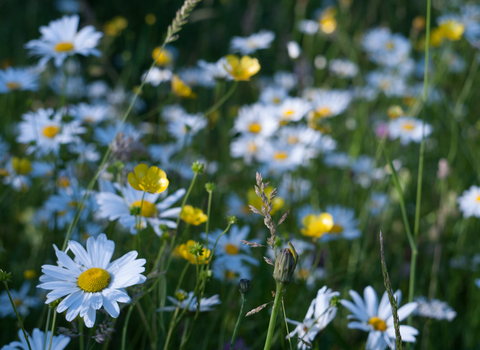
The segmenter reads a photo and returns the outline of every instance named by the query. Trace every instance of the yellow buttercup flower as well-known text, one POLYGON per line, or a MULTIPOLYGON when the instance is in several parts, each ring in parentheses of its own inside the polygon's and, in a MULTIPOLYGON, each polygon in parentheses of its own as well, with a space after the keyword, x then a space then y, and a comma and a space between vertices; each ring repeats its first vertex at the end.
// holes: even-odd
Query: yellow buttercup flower
POLYGON ((229 65, 224 67, 236 81, 249 81, 251 76, 255 75, 260 70, 261 66, 256 58, 252 58, 248 56, 243 56, 241 59, 235 55, 227 55, 226 59, 229 65))
MULTIPOLYGON (((443 33, 442 32, 438 26, 437 28, 433 28, 430 34, 430 45, 434 47, 439 47, 442 43, 444 39, 443 33)), ((423 50, 425 45, 425 41, 421 42, 418 44, 419 51, 423 50)))
MULTIPOLYGON (((249 189, 247 193, 247 200, 248 204, 253 206, 261 212, 262 202, 261 198, 257 196, 254 189, 249 189)), ((271 212, 269 213, 272 215, 283 207, 285 200, 281 197, 276 196, 272 201, 272 205, 273 207, 271 212)), ((267 187, 264 192, 269 199, 269 197, 272 191, 274 189, 270 187, 267 187)), ((249 208, 248 207, 248 211, 251 212, 249 208)))
POLYGON ((181 219, 186 222, 193 225, 197 226, 206 221, 207 221, 207 215, 203 213, 203 211, 199 208, 194 208, 193 206, 189 205, 185 205, 181 213, 181 219))
POLYGON ((171 81, 172 90, 175 95, 180 97, 189 98, 196 98, 197 95, 192 90, 190 86, 189 86, 181 80, 178 76, 178 75, 174 74, 171 81))
POLYGON ((337 22, 335 18, 335 15, 337 11, 334 7, 327 7, 322 13, 319 20, 319 27, 324 33, 329 34, 333 33, 335 30, 337 26, 337 22))
POLYGON ((14 157, 13 156, 12 163, 13 168, 17 174, 21 175, 25 175, 29 174, 32 170, 31 162, 26 158, 22 158, 14 157))
POLYGON ((460 22, 459 22, 452 19, 445 22, 439 26, 439 29, 443 37, 447 38, 447 39, 452 41, 456 41, 460 40, 465 30, 465 26, 460 22))
POLYGON ((302 219, 302 223, 305 228, 301 228, 301 234, 310 237, 321 238, 324 234, 329 232, 334 226, 333 218, 331 214, 327 213, 322 213, 318 215, 311 214, 307 215, 302 219))
POLYGON ((149 167, 145 164, 140 164, 135 167, 134 173, 128 173, 128 181, 133 188, 137 190, 145 191, 151 193, 160 193, 166 190, 169 184, 166 174, 164 171, 155 166, 149 167))
POLYGON ((208 263, 211 255, 211 251, 205 247, 203 250, 203 254, 196 256, 194 254, 190 253, 190 249, 196 245, 196 242, 192 240, 188 240, 185 244, 182 244, 175 248, 174 255, 179 256, 183 258, 193 264, 197 264, 197 259, 199 264, 204 264, 208 263))
POLYGON ((165 66, 169 65, 173 62, 174 58, 174 53, 166 48, 165 47, 161 53, 160 54, 161 46, 155 48, 152 52, 152 59, 155 60, 156 58, 156 65, 161 66, 165 66))

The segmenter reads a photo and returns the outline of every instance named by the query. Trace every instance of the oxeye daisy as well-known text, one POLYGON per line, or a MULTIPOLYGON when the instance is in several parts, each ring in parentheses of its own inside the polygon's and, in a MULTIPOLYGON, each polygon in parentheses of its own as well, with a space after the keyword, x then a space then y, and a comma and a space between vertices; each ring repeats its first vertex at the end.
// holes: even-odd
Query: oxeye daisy
POLYGON ((36 91, 38 90, 38 84, 39 74, 34 72, 33 69, 25 68, 18 68, 8 67, 4 70, 0 70, 0 93, 6 93, 14 91, 21 91, 25 90, 36 91))
POLYGON ((110 113, 110 107, 104 104, 90 105, 85 103, 81 103, 73 107, 71 113, 74 118, 80 121, 85 124, 90 125, 94 125, 100 123, 108 117, 110 113))
MULTIPOLYGON (((335 318, 337 311, 337 307, 330 304, 332 299, 339 296, 340 292, 333 292, 325 286, 318 290, 316 298, 312 300, 306 315, 302 322, 291 320, 287 318, 287 322, 296 325, 296 327, 286 338, 295 336, 307 342, 312 343, 318 333, 322 330, 335 318)), ((308 348, 306 344, 299 339, 297 347, 299 349, 305 350, 308 348)))
POLYGON ((471 186, 468 190, 464 191, 462 195, 457 199, 458 205, 459 203, 460 210, 465 218, 472 217, 472 216, 476 217, 480 217, 480 187, 476 186, 471 186))
MULTIPOLYGON (((23 316, 27 316, 29 313, 29 309, 36 307, 41 304, 39 298, 30 296, 29 295, 31 284, 29 281, 25 281, 19 291, 10 288, 10 293, 18 313, 23 316)), ((15 312, 11 304, 7 291, 4 290, 0 295, 0 317, 5 317, 9 316, 15 318, 16 316, 15 312)))
POLYGON ((390 72, 375 71, 368 73, 365 77, 369 87, 384 93, 388 97, 400 97, 405 95, 407 91, 407 85, 405 81, 404 77, 390 72))
MULTIPOLYGON (((177 305, 181 309, 186 309, 187 307, 189 312, 197 312, 198 304, 197 297, 194 297, 194 292, 190 292, 187 294, 181 290, 176 296, 176 298, 169 296, 166 297, 176 306, 168 306, 161 308, 157 309, 158 312, 169 311, 174 311, 177 309, 177 305)), ((208 298, 201 298, 200 303, 200 312, 212 311, 214 306, 221 304, 218 294, 208 298)))
POLYGON ((260 49, 264 49, 269 48, 271 43, 274 39, 275 35, 272 31, 262 30, 258 33, 253 34, 248 37, 233 37, 230 43, 230 45, 232 52, 239 52, 243 55, 247 55, 255 52, 260 49))
MULTIPOLYGON (((176 219, 180 213, 181 207, 169 208, 176 202, 187 192, 183 189, 178 190, 158 203, 156 203, 160 197, 165 195, 166 191, 162 194, 145 192, 145 197, 143 191, 138 191, 128 185, 123 187, 118 184, 114 184, 111 190, 115 189, 121 194, 119 195, 113 192, 103 191, 96 195, 96 199, 99 206, 98 217, 107 218, 111 221, 118 219, 120 224, 129 229, 131 234, 136 234, 138 230, 138 216, 140 216, 140 228, 145 228, 149 223, 154 230, 156 234, 160 236, 164 232, 161 227, 176 228, 176 219), (141 209, 141 213, 137 214, 141 209)), ((106 188, 112 186, 105 186, 106 188)))
MULTIPOLYGON (((394 348, 395 342, 395 332, 392 311, 386 290, 379 304, 377 295, 375 291, 371 286, 367 286, 364 291, 364 299, 356 292, 351 289, 350 294, 354 303, 347 300, 340 300, 341 304, 349 310, 353 314, 348 316, 349 319, 354 319, 355 321, 349 323, 347 328, 354 329, 359 329, 369 333, 365 349, 378 350, 385 350, 387 347, 394 348)), ((400 331, 403 342, 415 342, 415 336, 418 335, 418 330, 410 326, 400 325, 400 331)), ((410 302, 398 309, 398 317, 400 322, 410 315, 417 307, 417 302, 410 302)), ((398 305, 400 305, 402 293, 398 290, 394 295, 397 300, 398 305)))
POLYGON ((285 87, 277 86, 268 86, 263 89, 262 90, 259 97, 259 100, 263 103, 267 105, 278 105, 288 97, 288 92, 286 88, 285 87))
POLYGON ((322 241, 336 240, 341 238, 351 240, 359 237, 361 234, 360 230, 357 227, 358 221, 355 217, 355 212, 352 208, 347 208, 337 205, 333 206, 327 206, 325 211, 331 215, 333 219, 333 225, 326 235, 322 236, 322 241))
POLYGON ((427 138, 432 132, 432 126, 426 123, 423 129, 423 122, 417 119, 409 117, 400 117, 396 119, 389 122, 388 127, 388 132, 390 139, 395 139, 400 138, 401 145, 406 145, 413 141, 417 143, 421 142, 422 138, 422 131, 427 138))
POLYGON ((145 83, 149 83, 153 86, 157 87, 158 86, 163 82, 165 82, 170 81, 173 75, 173 74, 169 69, 165 69, 163 70, 156 67, 153 67, 150 71, 146 71, 141 77, 142 81, 146 77, 145 83))
POLYGON ((291 170, 305 163, 312 154, 307 152, 305 146, 300 144, 289 145, 278 142, 267 143, 265 148, 259 157, 261 161, 265 163, 269 171, 278 172, 286 170, 291 170))
POLYGON ((230 153, 233 158, 243 158, 244 163, 250 165, 253 160, 258 160, 259 155, 264 146, 266 141, 263 137, 250 135, 242 135, 238 137, 231 141, 230 146, 230 153))
POLYGON ((261 105, 257 103, 249 106, 247 105, 241 107, 238 111, 238 117, 235 119, 233 131, 248 135, 255 135, 265 137, 271 136, 278 128, 278 123, 275 118, 275 109, 271 107, 261 105))
POLYGON ((25 46, 29 51, 31 55, 43 57, 40 60, 39 65, 44 66, 50 59, 54 58, 54 62, 57 67, 61 66, 66 58, 75 54, 86 56, 92 55, 96 56, 100 56, 101 52, 95 48, 103 34, 95 31, 94 26, 87 26, 78 31, 79 18, 78 14, 70 17, 65 16, 60 19, 50 22, 48 26, 39 27, 42 34, 41 39, 28 42, 25 46))
POLYGON ((302 119, 312 107, 310 103, 306 101, 301 98, 287 98, 279 105, 277 111, 281 126, 282 125, 287 124, 292 121, 292 122, 296 122, 302 119))
POLYGON ((317 89, 309 93, 312 102, 315 118, 329 118, 334 117, 344 112, 348 107, 352 99, 352 95, 349 91, 337 90, 333 90, 317 89))
POLYGON ((348 60, 342 59, 334 59, 329 62, 329 71, 337 76, 341 78, 351 78, 355 77, 358 73, 359 70, 357 65, 354 63, 348 60))
POLYGON ((85 325, 89 328, 93 327, 96 317, 96 311, 103 306, 110 316, 115 318, 119 316, 120 310, 118 303, 129 303, 131 300, 124 288, 145 282, 146 277, 141 274, 146 269, 142 266, 146 263, 146 259, 136 259, 138 253, 134 251, 129 252, 117 260, 111 261, 115 247, 115 243, 107 238, 105 234, 100 234, 97 239, 90 237, 87 242, 87 250, 76 241, 69 241, 68 248, 75 256, 75 261, 70 258, 64 251, 56 250, 59 266, 49 265, 43 265, 41 271, 45 274, 40 277, 41 284, 36 287, 47 290, 52 290, 47 295, 46 305, 58 299, 63 298, 57 307, 57 312, 61 313, 67 311, 66 320, 71 322, 79 315, 84 319, 85 325))
POLYGON ((18 337, 21 341, 14 341, 9 344, 2 347, 2 350, 19 350, 17 349, 25 350, 29 350, 29 343, 33 350, 64 350, 69 343, 71 339, 69 337, 62 335, 54 336, 51 340, 51 331, 47 331, 47 335, 45 338, 45 333, 41 331, 37 328, 35 328, 30 336, 28 334, 28 344, 25 338, 22 328, 18 332, 18 337), (50 345, 50 340, 51 342, 51 348, 50 345))
POLYGON ((61 144, 68 144, 75 140, 76 135, 84 133, 86 129, 80 126, 80 122, 75 120, 69 123, 63 123, 62 118, 65 113, 64 109, 55 112, 53 109, 44 109, 40 108, 35 112, 28 112, 22 116, 23 121, 18 124, 19 134, 16 139, 20 143, 30 144, 25 152, 28 154, 35 152, 37 156, 42 156, 51 153, 58 155, 61 144))

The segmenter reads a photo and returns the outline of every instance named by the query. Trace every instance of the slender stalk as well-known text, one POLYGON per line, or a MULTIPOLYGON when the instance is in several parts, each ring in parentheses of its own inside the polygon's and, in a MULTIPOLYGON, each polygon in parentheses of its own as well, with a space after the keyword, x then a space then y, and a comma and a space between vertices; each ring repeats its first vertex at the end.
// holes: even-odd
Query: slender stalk
POLYGON ((289 346, 290 350, 292 350, 292 347, 290 334, 287 321, 285 309, 284 304, 283 297, 282 300, 282 308, 284 319, 286 329, 287 337, 289 344, 289 346))
POLYGON ((125 350, 126 340, 126 335, 129 321, 131 314, 133 310, 134 304, 131 304, 127 312, 126 319, 125 317, 125 322, 123 328, 122 335, 121 350, 125 350))
POLYGON ((235 81, 227 93, 216 103, 204 113, 205 118, 206 117, 218 109, 233 93, 236 89, 238 85, 238 81, 235 81))
POLYGON ((268 328, 266 341, 265 343, 264 350, 270 350, 272 343, 276 320, 279 308, 280 308, 281 302, 283 295, 283 286, 278 283, 277 282, 276 288, 276 292, 275 296, 273 309, 271 315, 268 328))
POLYGON ((80 333, 79 340, 80 350, 84 350, 84 343, 83 326, 83 320, 81 319, 79 319, 79 329, 80 333))
MULTIPOLYGON (((51 313, 52 309, 51 308, 47 306, 48 308, 47 319, 45 329, 45 335, 48 334, 48 330, 50 321, 51 313)), ((43 349, 47 348, 46 347, 46 343, 47 337, 45 336, 44 340, 43 349)))
POLYGON ((236 338, 240 324, 244 316, 243 311, 245 306, 246 300, 246 298, 244 294, 241 294, 242 300, 242 302, 239 314, 234 330, 231 341, 230 350, 235 350, 233 349, 235 342, 236 338))
POLYGON ((55 327, 57 312, 55 308, 54 312, 52 324, 50 339, 49 344, 48 350, 51 350, 52 343, 55 329, 55 327))
POLYGON ((8 286, 8 283, 5 281, 3 281, 4 284, 11 303, 15 312, 17 318, 20 325, 25 338, 28 346, 29 350, 32 350, 29 340, 22 321, 20 316, 19 315, 16 307, 12 297, 11 296, 8 286))

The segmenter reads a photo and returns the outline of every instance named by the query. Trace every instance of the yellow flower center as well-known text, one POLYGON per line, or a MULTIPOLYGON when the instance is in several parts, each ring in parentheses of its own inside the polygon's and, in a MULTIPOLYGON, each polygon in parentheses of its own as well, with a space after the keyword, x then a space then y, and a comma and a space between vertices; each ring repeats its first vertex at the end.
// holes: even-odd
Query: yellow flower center
POLYGON ((326 117, 328 117, 332 115, 332 112, 330 108, 326 107, 318 107, 316 111, 319 116, 323 118, 326 117))
POLYGON ((411 131, 415 129, 415 124, 410 122, 409 123, 405 123, 402 127, 403 129, 407 131, 411 131))
POLYGON ((279 104, 281 101, 281 99, 277 97, 274 97, 272 101, 274 105, 275 104, 279 104))
POLYGON ((238 246, 235 245, 230 243, 227 243, 225 246, 225 250, 227 254, 232 255, 237 255, 239 253, 239 249, 238 246))
POLYGON ((143 206, 141 200, 137 200, 131 204, 131 208, 135 207, 140 208, 141 206, 141 216, 146 217, 155 217, 157 214, 157 210, 156 205, 148 201, 144 200, 143 201, 143 206))
POLYGON ((253 133, 258 133, 260 132, 262 128, 261 124, 257 123, 251 123, 249 127, 249 131, 253 133))
POLYGON ((280 151, 275 153, 273 158, 276 160, 281 161, 283 161, 287 159, 288 157, 288 153, 284 151, 280 151))
POLYGON ((14 90, 18 90, 22 87, 21 86, 19 83, 15 82, 8 82, 6 85, 8 89, 12 91, 14 90))
POLYGON ((293 114, 294 114, 294 110, 288 109, 290 110, 286 110, 283 115, 284 118, 286 119, 290 119, 293 114))
POLYGON ((388 41, 385 45, 386 49, 388 50, 392 50, 394 47, 394 43, 392 41, 388 41))
POLYGON ((8 176, 10 175, 8 171, 7 170, 2 168, 1 170, 0 168, 0 176, 8 176))
POLYGON ((390 82, 387 80, 382 80, 379 85, 382 90, 387 90, 390 86, 390 82))
POLYGON ((248 152, 251 153, 256 153, 258 148, 257 147, 254 142, 249 142, 247 146, 248 152))
POLYGON ((59 42, 55 47, 55 51, 60 52, 66 52, 70 51, 74 49, 74 45, 70 42, 59 42))
POLYGON ((293 136, 289 136, 287 140, 289 144, 295 144, 299 141, 297 137, 293 136))
POLYGON ((15 306, 20 306, 22 304, 22 300, 18 298, 15 298, 14 301, 15 306))
POLYGON ((479 203, 480 201, 480 197, 479 195, 476 199, 479 203))
POLYGON ((108 287, 109 283, 110 285, 111 278, 110 274, 105 270, 101 268, 90 268, 79 275, 77 282, 78 285, 83 291, 91 293, 96 293, 101 291, 108 287))
POLYGON ((382 332, 386 331, 387 327, 386 322, 381 319, 375 316, 371 318, 370 318, 368 322, 370 324, 373 326, 375 331, 382 331, 382 332))
POLYGON ((90 116, 88 116, 84 118, 84 122, 87 123, 94 123, 94 118, 90 116))
POLYGON ((69 201, 68 204, 68 206, 72 207, 76 207, 80 204, 79 203, 78 201, 69 201))
POLYGON ((52 125, 44 127, 43 131, 43 135, 46 137, 50 138, 54 138, 58 133, 60 129, 59 127, 54 125, 52 125))
POLYGON ((340 233, 343 231, 343 227, 340 225, 336 224, 335 223, 331 229, 330 229, 329 233, 339 234, 340 233))
POLYGON ((228 279, 232 279, 236 277, 236 276, 235 272, 229 270, 225 273, 225 277, 228 279))
POLYGON ((60 187, 65 188, 69 186, 70 186, 70 182, 69 178, 65 177, 59 177, 57 181, 57 185, 60 187))

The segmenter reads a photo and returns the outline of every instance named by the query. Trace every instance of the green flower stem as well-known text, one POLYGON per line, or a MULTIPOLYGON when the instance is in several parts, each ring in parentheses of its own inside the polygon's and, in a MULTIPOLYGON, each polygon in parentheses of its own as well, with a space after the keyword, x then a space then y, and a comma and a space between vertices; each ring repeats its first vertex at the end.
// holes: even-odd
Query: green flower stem
POLYGON ((146 191, 143 191, 140 208, 140 213, 135 219, 137 227, 136 226, 137 232, 137 234, 134 240, 135 242, 134 246, 137 251, 141 250, 140 249, 140 240, 139 235, 140 237, 140 231, 142 219, 142 212, 146 191), (138 224, 137 222, 138 219, 138 224))
POLYGON ((246 298, 244 294, 241 294, 242 300, 242 302, 239 315, 235 326, 231 341, 230 350, 235 350, 233 349, 235 342, 236 338, 240 324, 244 316, 243 311, 245 306, 246 300, 246 298))
POLYGON ((127 312, 126 319, 125 317, 125 322, 123 328, 122 335, 121 350, 125 350, 126 340, 126 336, 129 320, 134 307, 134 304, 131 304, 127 312))
MULTIPOLYGON (((55 329, 55 327, 57 312, 55 308, 54 312, 52 326, 51 331, 51 335, 48 350, 51 350, 52 343, 55 329)), ((45 334, 45 338, 47 335, 48 334, 45 334)))
POLYGON ((238 85, 238 81, 235 81, 227 93, 218 101, 210 108, 204 113, 205 118, 206 117, 218 109, 233 93, 236 89, 238 85))
MULTIPOLYGON (((48 306, 46 307, 48 308, 47 319, 45 329, 45 336, 48 332, 48 331, 50 320, 52 309, 48 306)), ((44 339, 43 349, 47 348, 46 347, 46 335, 44 339)))
POLYGON ((81 319, 79 319, 79 330, 80 334, 79 339, 80 350, 84 350, 84 343, 83 326, 83 320, 81 319))
POLYGON ((286 329, 287 337, 289 344, 289 346, 290 350, 292 350, 292 347, 290 333, 288 326, 284 304, 284 301, 282 297, 282 308, 284 319, 284 321, 286 329))
POLYGON ((270 350, 274 333, 275 326, 276 320, 281 303, 284 291, 283 290, 283 285, 278 284, 277 282, 276 288, 276 292, 275 296, 273 309, 271 315, 268 328, 266 341, 265 343, 264 350, 270 350))
POLYGON ((18 313, 15 303, 12 298, 8 287, 8 283, 5 281, 3 281, 4 284, 11 303, 15 312, 17 318, 20 325, 25 338, 28 346, 29 350, 32 350, 29 340, 22 321, 21 318, 18 313))
MULTIPOLYGON (((416 208, 414 226, 414 243, 416 249, 416 243, 418 239, 421 203, 421 197, 423 174, 425 139, 426 104, 427 99, 428 85, 429 56, 430 34, 431 10, 431 0, 427 0, 426 38, 425 47, 425 64, 424 75, 423 98, 423 112, 422 135, 419 154, 419 166, 417 182, 416 204, 416 208)), ((410 274, 409 289, 408 302, 412 302, 415 288, 415 282, 416 268, 418 249, 412 250, 410 269, 410 274)), ((412 325, 412 315, 410 315, 408 319, 408 325, 412 325)))

